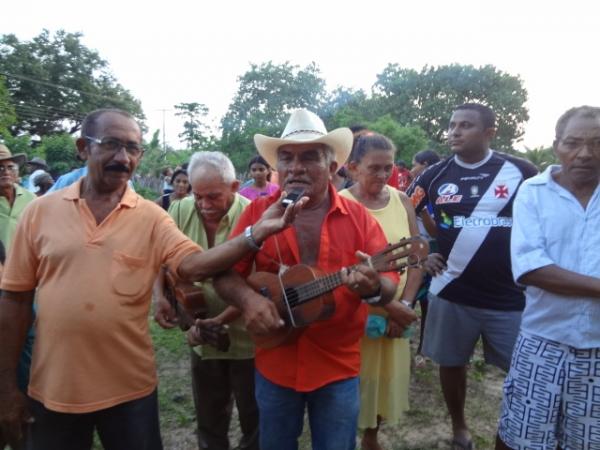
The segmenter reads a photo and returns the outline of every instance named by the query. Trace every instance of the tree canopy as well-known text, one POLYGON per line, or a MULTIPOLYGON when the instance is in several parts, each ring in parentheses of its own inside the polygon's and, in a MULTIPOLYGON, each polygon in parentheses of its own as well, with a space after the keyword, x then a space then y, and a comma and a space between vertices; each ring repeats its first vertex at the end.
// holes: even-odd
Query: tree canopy
POLYGON ((20 41, 14 34, 0 35, 0 75, 5 76, 11 104, 16 113, 17 121, 9 128, 13 134, 27 133, 40 136, 63 132, 73 133, 78 130, 83 117, 92 110, 104 107, 116 107, 129 111, 139 119, 144 119, 140 102, 132 96, 130 92, 118 83, 109 70, 107 61, 101 58, 97 52, 88 48, 81 43, 82 33, 69 33, 61 29, 52 35, 48 30, 44 30, 30 41, 20 41))
MULTIPOLYGON (((250 66, 238 79, 238 87, 226 113, 220 120, 221 136, 216 138, 207 124, 208 108, 201 102, 183 102, 175 105, 176 115, 184 118, 183 131, 178 135, 186 144, 186 150, 165 151, 165 144, 160 145, 158 132, 154 134, 140 167, 140 173, 155 173, 162 167, 186 161, 192 151, 218 148, 228 154, 237 168, 242 170, 255 152, 253 136, 258 133, 274 136, 280 135, 291 111, 298 108, 307 108, 322 117, 328 129, 361 124, 390 138, 398 149, 397 158, 409 163, 415 153, 428 147, 443 152, 448 152, 445 142, 447 125, 453 109, 461 103, 478 102, 489 106, 496 112, 498 131, 493 148, 510 152, 523 134, 528 115, 525 105, 527 93, 519 76, 505 73, 490 65, 479 67, 464 65, 425 66, 420 70, 404 68, 397 64, 390 64, 379 73, 371 92, 340 86, 329 92, 317 64, 311 63, 304 67, 287 62, 280 64, 271 61, 250 66)), ((21 41, 13 34, 0 35, 0 135, 14 151, 24 151, 30 156, 45 156, 55 172, 71 166, 77 162, 58 147, 71 148, 64 133, 72 134, 77 131, 84 116, 92 110, 103 107, 117 107, 129 111, 140 120, 144 119, 141 103, 111 75, 108 62, 81 42, 82 35, 61 30, 53 34, 45 30, 29 41, 21 41)), ((546 150, 534 149, 526 154, 546 165, 553 157, 546 150)))
POLYGON ((7 131, 9 127, 13 125, 17 121, 17 117, 13 106, 10 101, 10 97, 6 86, 4 77, 0 76, 0 133, 7 131))
POLYGON ((207 147, 214 139, 210 134, 209 128, 205 121, 209 111, 205 104, 194 102, 187 103, 183 102, 174 106, 176 111, 175 115, 185 119, 183 126, 185 130, 178 136, 187 143, 187 149, 195 151, 199 150, 203 147, 207 147))
POLYGON ((485 104, 493 109, 496 114, 498 130, 494 145, 498 150, 513 151, 513 145, 524 133, 523 125, 529 118, 525 103, 527 99, 527 93, 520 78, 501 71, 490 65, 478 68, 468 65, 426 66, 420 72, 410 69, 405 69, 395 64, 390 64, 377 77, 373 99, 377 104, 378 115, 389 114, 401 124, 420 127, 434 143, 441 144, 445 141, 447 125, 454 108, 462 103, 475 102, 485 104))
POLYGON ((76 167, 80 167, 83 163, 76 157, 77 153, 75 143, 75 139, 67 133, 44 136, 41 141, 40 151, 44 156, 48 165, 50 173, 56 176, 63 174, 71 170, 76 167))
POLYGON ((252 64, 249 70, 238 78, 238 89, 221 123, 222 132, 221 149, 228 154, 238 169, 244 167, 254 152, 253 135, 259 133, 275 136, 280 134, 291 111, 298 108, 307 108, 318 113, 325 104, 327 95, 324 81, 316 64, 312 63, 303 68, 289 63, 275 64, 271 61, 260 65, 252 64))
POLYGON ((397 150, 396 155, 396 160, 401 160, 410 165, 414 155, 420 151, 426 149, 428 146, 429 139, 423 130, 417 127, 403 127, 388 114, 380 117, 375 121, 366 123, 367 128, 388 137, 395 145, 397 150))
POLYGON ((534 149, 526 148, 525 153, 521 155, 527 159, 537 167, 540 171, 544 171, 549 165, 556 164, 560 163, 554 152, 552 147, 547 148, 539 147, 534 149))

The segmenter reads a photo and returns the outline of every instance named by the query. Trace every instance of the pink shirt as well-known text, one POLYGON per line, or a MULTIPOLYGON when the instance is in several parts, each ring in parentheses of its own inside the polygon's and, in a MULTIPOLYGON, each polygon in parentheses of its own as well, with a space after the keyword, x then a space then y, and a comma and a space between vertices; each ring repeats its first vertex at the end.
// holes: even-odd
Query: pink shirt
POLYGON ((263 197, 267 197, 271 195, 276 192, 279 188, 277 184, 269 182, 267 184, 263 189, 257 189, 253 184, 244 188, 240 189, 239 194, 247 198, 252 201, 258 198, 263 197))

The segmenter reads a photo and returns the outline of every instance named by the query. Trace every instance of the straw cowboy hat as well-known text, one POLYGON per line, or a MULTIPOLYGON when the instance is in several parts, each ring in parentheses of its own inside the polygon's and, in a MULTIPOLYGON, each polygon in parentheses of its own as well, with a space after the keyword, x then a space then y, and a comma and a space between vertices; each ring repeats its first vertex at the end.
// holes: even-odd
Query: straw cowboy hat
POLYGON ((15 154, 13 155, 8 148, 4 144, 0 144, 0 161, 11 160, 20 166, 25 162, 27 158, 24 153, 15 154))
POLYGON ((325 144, 332 148, 339 168, 343 165, 347 159, 351 151, 353 142, 353 136, 350 128, 338 128, 328 133, 322 120, 315 114, 305 109, 299 109, 292 113, 284 130, 280 138, 274 138, 259 134, 254 135, 254 141, 259 154, 273 167, 276 167, 277 159, 277 149, 282 146, 288 144, 319 143, 325 144))

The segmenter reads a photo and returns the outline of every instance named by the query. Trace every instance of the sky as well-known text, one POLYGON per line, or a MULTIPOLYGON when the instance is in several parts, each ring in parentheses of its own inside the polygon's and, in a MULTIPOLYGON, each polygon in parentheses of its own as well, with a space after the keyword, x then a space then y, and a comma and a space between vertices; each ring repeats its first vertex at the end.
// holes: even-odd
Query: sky
POLYGON ((82 42, 109 62, 111 70, 119 82, 141 101, 150 131, 163 128, 163 116, 167 143, 179 147, 178 133, 182 131, 181 121, 174 117, 174 105, 183 102, 200 102, 208 106, 212 123, 215 128, 235 95, 238 78, 254 63, 287 61, 303 66, 315 61, 330 90, 338 86, 361 88, 369 92, 378 74, 390 63, 419 70, 426 65, 435 66, 455 63, 479 66, 490 64, 507 73, 520 76, 528 93, 529 120, 522 141, 515 146, 520 149, 551 145, 555 122, 566 109, 584 104, 600 106, 598 45, 600 41, 600 2, 592 0, 547 1, 505 0, 492 2, 484 0, 432 0, 404 1, 398 0, 328 1, 222 0, 149 2, 105 0, 97 3, 66 0, 41 1, 22 0, 3 3, 0 19, 0 34, 14 33, 20 40, 29 40, 45 29, 83 33, 82 42))

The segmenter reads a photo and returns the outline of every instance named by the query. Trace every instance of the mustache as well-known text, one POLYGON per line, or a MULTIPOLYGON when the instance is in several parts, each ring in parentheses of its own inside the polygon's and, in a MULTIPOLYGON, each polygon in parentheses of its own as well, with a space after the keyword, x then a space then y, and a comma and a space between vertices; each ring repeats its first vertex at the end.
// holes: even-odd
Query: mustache
POLYGON ((311 180, 296 178, 291 179, 285 180, 285 184, 294 183, 302 183, 309 184, 311 180))
POLYGON ((124 165, 120 164, 115 164, 113 165, 112 165, 105 167, 105 170, 108 171, 120 172, 129 173, 130 171, 128 167, 124 165))

